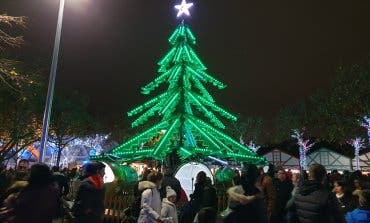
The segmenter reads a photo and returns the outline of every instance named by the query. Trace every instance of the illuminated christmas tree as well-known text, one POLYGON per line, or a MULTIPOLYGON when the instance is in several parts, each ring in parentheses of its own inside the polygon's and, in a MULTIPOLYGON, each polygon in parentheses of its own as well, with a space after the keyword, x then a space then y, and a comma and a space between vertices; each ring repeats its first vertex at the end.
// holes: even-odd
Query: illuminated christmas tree
MULTIPOLYGON (((247 147, 239 143, 223 132, 225 125, 220 119, 220 117, 236 122, 236 117, 219 106, 206 88, 207 83, 219 89, 224 89, 226 85, 217 80, 206 72, 207 69, 192 48, 196 43, 196 39, 188 26, 182 21, 170 37, 168 41, 172 47, 169 51, 159 62, 158 77, 142 88, 142 94, 149 95, 159 87, 164 85, 168 86, 167 90, 151 99, 140 106, 128 112, 128 116, 139 116, 132 124, 134 128, 144 124, 150 119, 155 117, 160 118, 159 122, 111 151, 107 154, 93 157, 94 159, 115 158, 124 161, 131 161, 152 158, 158 160, 163 160, 170 154, 176 152, 182 160, 194 157, 206 157, 210 156, 230 160, 259 164, 264 163, 265 159, 257 155, 247 147)), ((189 8, 193 5, 183 0, 182 4, 175 6, 178 11, 178 17, 189 14, 189 8)))

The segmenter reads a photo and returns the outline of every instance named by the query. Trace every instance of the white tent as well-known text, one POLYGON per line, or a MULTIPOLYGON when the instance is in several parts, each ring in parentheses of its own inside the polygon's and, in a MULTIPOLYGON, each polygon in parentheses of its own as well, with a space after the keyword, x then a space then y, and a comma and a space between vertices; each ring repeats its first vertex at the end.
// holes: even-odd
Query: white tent
POLYGON ((180 167, 178 171, 176 172, 175 177, 180 181, 181 185, 188 197, 189 198, 190 198, 190 194, 192 194, 195 188, 194 187, 196 179, 197 174, 202 171, 206 172, 207 177, 210 177, 213 183, 213 176, 209 168, 205 165, 200 163, 192 162, 191 163, 187 163, 180 167))
POLYGON ((289 154, 278 149, 273 149, 273 150, 263 156, 267 159, 267 161, 275 166, 280 166, 286 169, 299 169, 299 159, 289 154))
POLYGON ((307 155, 307 165, 309 166, 316 163, 323 165, 328 170, 339 170, 343 171, 344 170, 351 170, 352 168, 352 159, 348 157, 328 149, 324 147, 321 148, 307 155))

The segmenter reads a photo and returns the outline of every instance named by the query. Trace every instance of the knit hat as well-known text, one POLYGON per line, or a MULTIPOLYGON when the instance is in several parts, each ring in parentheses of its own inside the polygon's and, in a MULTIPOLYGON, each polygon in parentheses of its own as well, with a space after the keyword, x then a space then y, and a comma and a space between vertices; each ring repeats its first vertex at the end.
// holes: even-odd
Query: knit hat
POLYGON ((172 196, 177 196, 176 192, 169 186, 167 186, 166 189, 166 198, 168 198, 172 196))

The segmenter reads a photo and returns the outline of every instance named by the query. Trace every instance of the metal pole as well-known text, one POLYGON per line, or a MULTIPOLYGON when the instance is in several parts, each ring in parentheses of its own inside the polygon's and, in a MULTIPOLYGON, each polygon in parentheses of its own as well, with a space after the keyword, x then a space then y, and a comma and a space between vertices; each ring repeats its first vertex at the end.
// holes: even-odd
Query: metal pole
POLYGON ((55 81, 58 62, 59 48, 60 44, 61 32, 63 17, 64 8, 65 0, 60 0, 59 10, 58 15, 57 26, 55 39, 53 52, 51 68, 50 72, 50 76, 46 101, 44 114, 43 121, 43 128, 41 140, 41 146, 40 151, 39 162, 44 162, 45 155, 46 151, 46 147, 48 139, 49 125, 52 106, 54 91, 55 81))

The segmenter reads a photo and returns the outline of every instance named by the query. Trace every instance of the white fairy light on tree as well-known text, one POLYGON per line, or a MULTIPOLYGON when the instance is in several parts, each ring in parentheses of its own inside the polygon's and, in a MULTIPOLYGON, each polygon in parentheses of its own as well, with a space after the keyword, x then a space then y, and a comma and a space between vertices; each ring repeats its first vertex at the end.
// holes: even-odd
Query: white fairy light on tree
POLYGON ((298 142, 296 143, 299 145, 300 163, 301 169, 306 170, 307 170, 306 154, 308 150, 310 150, 315 144, 315 142, 310 143, 310 139, 304 140, 304 137, 303 139, 304 130, 300 131, 296 129, 294 129, 292 134, 291 137, 297 139, 298 142))
POLYGON ((261 146, 257 145, 251 140, 247 146, 248 148, 255 152, 257 152, 261 146))
POLYGON ((360 149, 365 147, 365 140, 359 137, 352 139, 347 142, 354 147, 355 151, 355 162, 356 166, 355 168, 356 170, 360 170, 360 164, 359 155, 360 149))
POLYGON ((370 143, 370 116, 365 116, 363 119, 362 124, 361 122, 361 126, 367 129, 368 141, 369 145, 370 143))

